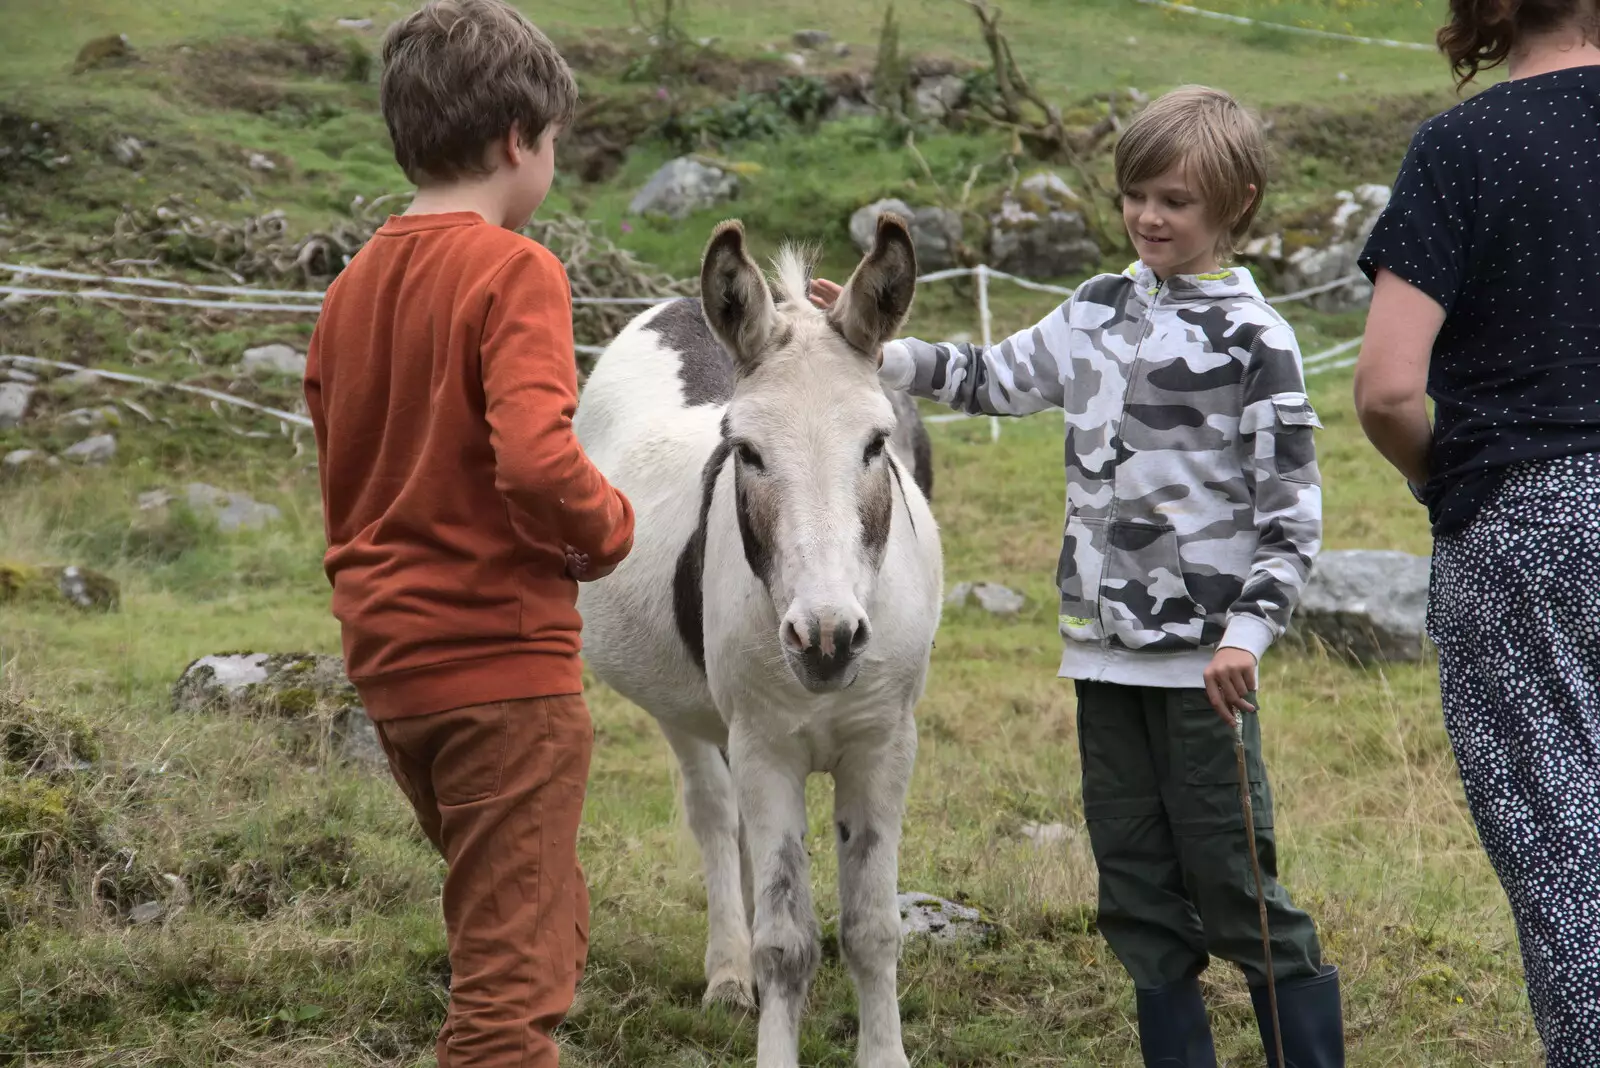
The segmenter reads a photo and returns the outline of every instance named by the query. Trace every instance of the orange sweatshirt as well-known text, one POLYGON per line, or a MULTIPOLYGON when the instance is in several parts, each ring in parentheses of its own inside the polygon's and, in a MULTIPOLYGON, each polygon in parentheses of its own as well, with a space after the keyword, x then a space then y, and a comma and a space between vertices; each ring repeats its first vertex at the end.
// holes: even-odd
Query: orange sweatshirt
POLYGON ((561 262, 537 243, 466 213, 392 217, 331 286, 309 349, 305 389, 317 445, 334 613, 341 622, 347 671, 375 721, 421 715, 475 704, 581 692, 576 584, 565 572, 564 544, 588 554, 595 569, 616 564, 631 548, 634 518, 630 504, 587 460, 572 431, 577 394, 569 285, 561 262))

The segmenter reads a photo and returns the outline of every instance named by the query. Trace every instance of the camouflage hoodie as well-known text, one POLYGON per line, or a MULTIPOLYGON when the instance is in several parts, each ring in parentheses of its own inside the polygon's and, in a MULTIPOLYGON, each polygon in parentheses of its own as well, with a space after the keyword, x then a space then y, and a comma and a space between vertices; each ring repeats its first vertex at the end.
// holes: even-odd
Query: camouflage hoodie
POLYGON ((1023 416, 1055 407, 1065 409, 1066 520, 1058 571, 1064 677, 1138 685, 1198 687, 1215 646, 1246 648, 1257 657, 1284 631, 1321 543, 1321 490, 1312 432, 1320 423, 1306 396, 1300 356, 1292 329, 1265 301, 1246 269, 1159 279, 1137 262, 1123 274, 1094 277, 1041 323, 989 348, 904 339, 884 346, 883 381, 972 414, 1023 416))

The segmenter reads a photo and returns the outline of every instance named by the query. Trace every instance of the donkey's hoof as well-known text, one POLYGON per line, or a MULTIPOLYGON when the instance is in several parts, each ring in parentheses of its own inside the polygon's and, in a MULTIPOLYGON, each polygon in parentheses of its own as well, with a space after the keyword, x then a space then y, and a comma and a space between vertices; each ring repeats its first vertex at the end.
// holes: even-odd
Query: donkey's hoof
POLYGON ((748 1010, 757 1007, 751 982, 734 975, 724 973, 716 977, 709 983, 703 998, 703 1006, 722 1005, 731 1008, 748 1010))

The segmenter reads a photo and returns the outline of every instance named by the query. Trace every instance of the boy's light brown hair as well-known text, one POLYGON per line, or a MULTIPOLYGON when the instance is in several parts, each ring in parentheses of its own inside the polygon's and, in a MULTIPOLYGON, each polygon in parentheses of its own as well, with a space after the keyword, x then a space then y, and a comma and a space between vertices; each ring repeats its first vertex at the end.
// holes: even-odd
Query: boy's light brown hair
POLYGON ((1209 221, 1224 231, 1217 255, 1229 256, 1248 232, 1265 193, 1269 157, 1264 133, 1258 120, 1226 92, 1202 86, 1185 86, 1171 91, 1154 101, 1130 123, 1115 148, 1116 183, 1119 191, 1156 178, 1176 166, 1183 166, 1192 189, 1204 204, 1209 221))
POLYGON ((394 147, 396 160, 410 180, 418 186, 491 173, 486 149, 515 125, 521 142, 532 149, 550 126, 570 124, 579 97, 572 72, 553 44, 522 14, 502 0, 433 0, 390 28, 383 39, 380 104, 394 147))

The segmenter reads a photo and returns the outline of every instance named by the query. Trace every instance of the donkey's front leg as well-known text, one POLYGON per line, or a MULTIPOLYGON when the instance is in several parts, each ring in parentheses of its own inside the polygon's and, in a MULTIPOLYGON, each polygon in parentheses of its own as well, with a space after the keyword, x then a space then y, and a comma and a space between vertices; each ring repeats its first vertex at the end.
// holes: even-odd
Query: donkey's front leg
POLYGON ((707 983, 704 999, 705 1004, 724 1003, 740 1007, 753 1007, 750 933, 746 893, 743 888, 740 822, 733 781, 726 759, 714 744, 663 724, 661 729, 677 755, 684 781, 683 791, 688 819, 701 853, 708 903, 708 936, 705 964, 707 983))
POLYGON ((905 803, 917 745, 915 723, 907 712, 881 743, 850 748, 834 772, 836 829, 839 843, 840 938, 842 951, 857 990, 860 1025, 857 1062, 860 1068, 908 1068, 903 1045, 897 993, 897 963, 901 940, 897 900, 898 854, 905 803))
POLYGON ((760 1004, 757 1068, 798 1068, 799 1019, 820 959, 820 939, 810 889, 808 856, 802 839, 806 830, 805 783, 808 768, 803 755, 745 729, 736 721, 730 734, 730 756, 753 867, 754 921, 752 961, 760 1004))

